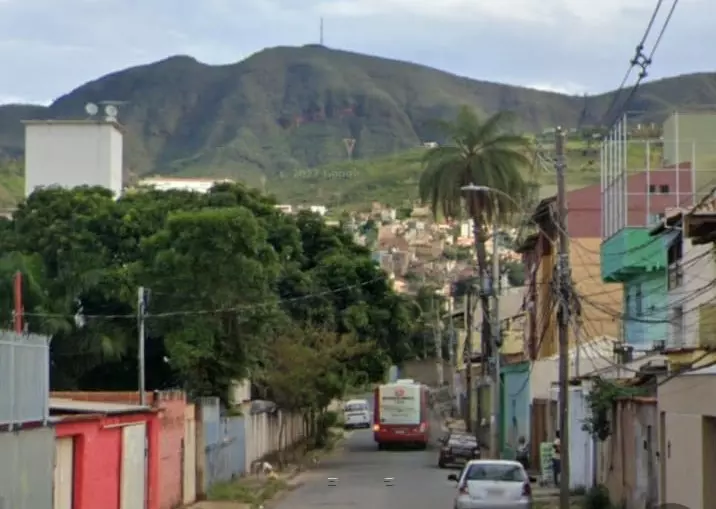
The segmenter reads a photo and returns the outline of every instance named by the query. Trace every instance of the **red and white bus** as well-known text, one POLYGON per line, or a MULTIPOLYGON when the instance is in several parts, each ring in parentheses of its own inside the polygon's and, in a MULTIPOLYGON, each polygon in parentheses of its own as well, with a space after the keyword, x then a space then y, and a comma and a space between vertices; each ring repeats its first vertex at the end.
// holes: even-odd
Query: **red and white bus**
POLYGON ((427 447, 429 436, 429 392, 428 387, 410 380, 398 380, 395 382, 378 386, 374 392, 374 404, 373 425, 374 439, 380 450, 384 449, 386 445, 395 444, 415 444, 423 448, 427 447))

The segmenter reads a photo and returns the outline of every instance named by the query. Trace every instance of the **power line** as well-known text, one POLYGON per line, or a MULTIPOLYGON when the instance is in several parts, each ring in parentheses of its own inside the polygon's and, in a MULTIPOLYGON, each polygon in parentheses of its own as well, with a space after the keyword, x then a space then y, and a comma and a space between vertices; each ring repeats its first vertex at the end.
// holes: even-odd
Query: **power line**
POLYGON ((644 53, 645 45, 647 39, 654 25, 654 23, 663 3, 663 0, 658 0, 657 4, 651 16, 646 29, 639 43, 636 47, 635 55, 630 61, 630 65, 605 114, 602 123, 611 129, 618 120, 623 114, 634 97, 641 83, 648 75, 648 69, 651 65, 656 51, 658 48, 669 24, 679 0, 674 0, 667 16, 662 26, 655 42, 648 56, 644 53), (637 79, 626 98, 621 105, 616 113, 611 114, 618 102, 622 94, 624 87, 632 72, 632 71, 638 68, 638 74, 637 79))

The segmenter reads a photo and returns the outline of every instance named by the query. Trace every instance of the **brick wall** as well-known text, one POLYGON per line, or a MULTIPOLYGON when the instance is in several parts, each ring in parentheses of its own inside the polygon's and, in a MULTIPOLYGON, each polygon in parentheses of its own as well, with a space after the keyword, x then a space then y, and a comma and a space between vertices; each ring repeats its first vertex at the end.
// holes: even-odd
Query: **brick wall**
MULTIPOLYGON (((173 509, 182 505, 182 469, 185 409, 187 405, 185 392, 177 391, 164 391, 153 393, 146 393, 146 403, 160 409, 160 458, 159 471, 160 509, 173 509)), ((87 401, 132 404, 139 404, 139 392, 92 392, 52 392, 50 397, 87 401)))

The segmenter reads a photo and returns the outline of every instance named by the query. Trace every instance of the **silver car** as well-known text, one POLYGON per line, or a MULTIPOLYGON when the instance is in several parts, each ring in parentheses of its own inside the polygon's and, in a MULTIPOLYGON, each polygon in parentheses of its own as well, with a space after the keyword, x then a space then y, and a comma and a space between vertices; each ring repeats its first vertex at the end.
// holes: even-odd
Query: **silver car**
POLYGON ((458 488, 458 493, 454 502, 454 509, 532 509, 532 492, 530 482, 530 478, 524 468, 519 462, 504 460, 473 460, 468 462, 459 474, 450 474, 447 480, 456 481, 458 488))

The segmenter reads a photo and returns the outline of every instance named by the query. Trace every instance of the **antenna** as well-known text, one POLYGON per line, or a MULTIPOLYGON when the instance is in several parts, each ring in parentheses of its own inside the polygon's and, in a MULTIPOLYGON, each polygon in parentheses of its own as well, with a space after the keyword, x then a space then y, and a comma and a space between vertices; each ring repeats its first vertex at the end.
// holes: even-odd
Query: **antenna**
POLYGON ((97 105, 93 103, 90 102, 85 105, 85 111, 89 118, 90 117, 94 117, 98 113, 99 109, 97 105))
POLYGON ((117 120, 118 110, 116 106, 109 104, 111 105, 106 105, 104 108, 104 112, 106 116, 105 120, 109 122, 113 122, 117 120))
POLYGON ((320 19, 320 45, 323 46, 324 44, 324 20, 322 16, 320 19))
POLYGON ((105 100, 106 101, 99 101, 99 105, 103 107, 103 111, 105 116, 105 121, 110 122, 117 122, 117 118, 119 111, 119 107, 123 105, 127 104, 127 101, 105 100))

